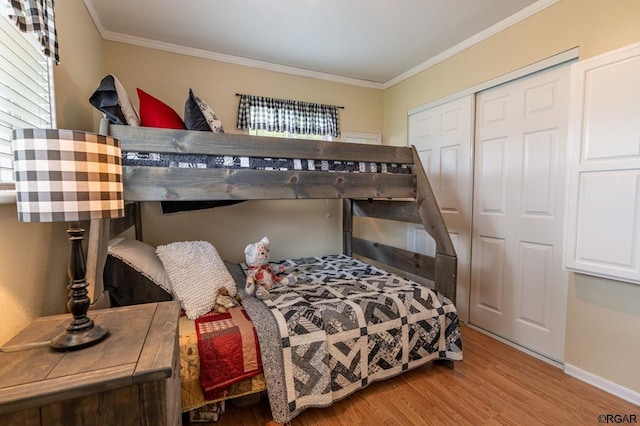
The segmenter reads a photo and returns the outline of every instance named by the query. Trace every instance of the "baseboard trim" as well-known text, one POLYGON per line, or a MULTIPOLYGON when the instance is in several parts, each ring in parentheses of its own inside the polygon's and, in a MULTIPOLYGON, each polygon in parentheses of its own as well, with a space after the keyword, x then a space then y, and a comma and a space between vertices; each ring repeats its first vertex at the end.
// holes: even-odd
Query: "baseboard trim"
POLYGON ((603 378, 580 368, 567 363, 564 363, 564 369, 565 373, 571 376, 618 397, 635 405, 640 406, 640 393, 627 388, 603 378))
POLYGON ((474 330, 484 334, 533 357, 557 368, 563 369, 563 362, 553 359, 534 351, 527 348, 521 345, 503 337, 493 333, 475 325, 471 324, 464 324, 468 327, 474 330))

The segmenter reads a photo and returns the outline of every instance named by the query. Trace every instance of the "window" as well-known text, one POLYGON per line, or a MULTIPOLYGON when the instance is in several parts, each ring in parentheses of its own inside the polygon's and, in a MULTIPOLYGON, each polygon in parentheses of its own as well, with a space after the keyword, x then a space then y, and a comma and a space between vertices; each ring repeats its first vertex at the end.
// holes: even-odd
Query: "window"
POLYGON ((11 135, 14 128, 36 127, 40 128, 51 127, 55 121, 52 81, 52 62, 42 54, 42 48, 38 41, 38 36, 33 33, 23 33, 16 26, 14 22, 10 21, 6 10, 0 10, 0 189, 13 189, 13 181, 11 135))
POLYGON ((287 138, 299 139, 320 140, 331 141, 335 139, 332 136, 328 135, 319 135, 301 134, 289 132, 288 131, 282 132, 262 130, 252 129, 247 131, 249 135, 260 136, 278 137, 287 138))
POLYGON ((358 143, 374 145, 382 145, 382 135, 373 133, 353 132, 342 132, 342 141, 352 143, 358 143))

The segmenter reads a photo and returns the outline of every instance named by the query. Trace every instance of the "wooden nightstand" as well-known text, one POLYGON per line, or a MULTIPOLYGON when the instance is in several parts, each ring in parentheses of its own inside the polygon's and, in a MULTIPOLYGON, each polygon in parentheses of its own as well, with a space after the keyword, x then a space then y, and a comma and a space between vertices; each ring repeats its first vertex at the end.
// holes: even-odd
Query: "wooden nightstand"
MULTIPOLYGON (((90 311, 89 315, 98 324, 106 326, 110 335, 103 341, 91 347, 67 353, 57 352, 47 346, 8 353, 0 353, 0 425, 180 425, 181 421, 178 331, 179 302, 165 302, 125 307, 90 311)), ((69 322, 70 314, 38 318, 4 346, 20 345, 48 340, 60 333, 69 322)))

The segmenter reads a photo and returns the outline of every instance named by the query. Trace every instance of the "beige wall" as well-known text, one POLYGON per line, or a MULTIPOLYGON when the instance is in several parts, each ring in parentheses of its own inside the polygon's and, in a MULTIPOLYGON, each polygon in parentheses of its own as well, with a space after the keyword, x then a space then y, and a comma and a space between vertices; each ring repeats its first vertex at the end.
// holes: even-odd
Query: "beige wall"
POLYGON ((15 204, 2 204, 0 208, 0 346, 34 319, 43 315, 63 312, 66 301, 66 265, 68 253, 68 244, 65 239, 66 224, 18 223, 15 204))
POLYGON ((89 104, 88 100, 104 75, 104 50, 102 40, 82 0, 69 0, 61 2, 56 2, 55 6, 61 61, 59 66, 54 67, 55 98, 58 128, 65 128, 88 131, 96 131, 101 114, 89 104))
POLYGON ((105 62, 107 72, 115 74, 126 89, 134 105, 138 106, 137 87, 166 103, 182 116, 189 87, 215 111, 222 121, 226 132, 237 133, 236 123, 238 100, 236 93, 250 94, 344 106, 340 113, 341 130, 363 132, 382 133, 383 123, 383 91, 323 81, 187 56, 113 42, 105 42, 105 62))
MULTIPOLYGON (((111 42, 105 42, 105 60, 107 72, 115 74, 125 87, 134 105, 138 105, 137 87, 167 103, 183 117, 184 105, 190 87, 218 114, 227 133, 238 133, 236 122, 238 99, 236 92, 345 106, 339 113, 342 130, 362 132, 382 133, 382 90, 358 87, 256 69, 111 42)), ((146 203, 144 207, 144 240, 154 245, 183 240, 202 239, 213 242, 224 258, 233 261, 244 260, 243 247, 267 235, 272 241, 271 255, 273 260, 341 252, 342 236, 340 230, 340 205, 337 201, 315 200, 296 201, 252 201, 232 206, 182 214, 162 215, 159 203, 146 203)))
MULTIPOLYGON (((407 110, 452 94, 577 46, 581 60, 640 40, 640 2, 636 0, 620 0, 605 2, 598 0, 562 0, 557 4, 469 49, 385 91, 384 96, 384 135, 387 142, 393 145, 405 145, 407 140, 407 110)), ((565 362, 640 393, 640 368, 638 364, 640 349, 640 286, 585 276, 572 274, 569 285, 565 362)))
MULTIPOLYGON (((18 223, 15 204, 0 205, 0 344, 4 343, 35 318, 40 316, 65 312, 67 296, 67 265, 69 245, 66 235, 67 223, 50 224, 44 223, 18 223)), ((58 28, 61 63, 54 67, 57 123, 58 127, 85 130, 93 130, 98 117, 87 101, 100 79, 104 69, 102 40, 96 30, 82 0, 69 0, 56 2, 56 23, 58 28)))

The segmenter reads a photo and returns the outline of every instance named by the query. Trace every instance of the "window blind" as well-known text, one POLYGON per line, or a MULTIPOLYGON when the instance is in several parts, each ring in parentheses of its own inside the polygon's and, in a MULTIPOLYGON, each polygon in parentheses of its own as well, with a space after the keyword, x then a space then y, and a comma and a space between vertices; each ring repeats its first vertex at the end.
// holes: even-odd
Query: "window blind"
POLYGON ((53 127, 54 117, 52 95, 51 63, 44 55, 35 35, 31 33, 23 33, 18 30, 15 24, 9 20, 4 9, 0 14, 0 184, 13 182, 11 136, 13 128, 39 127, 37 128, 53 127))

